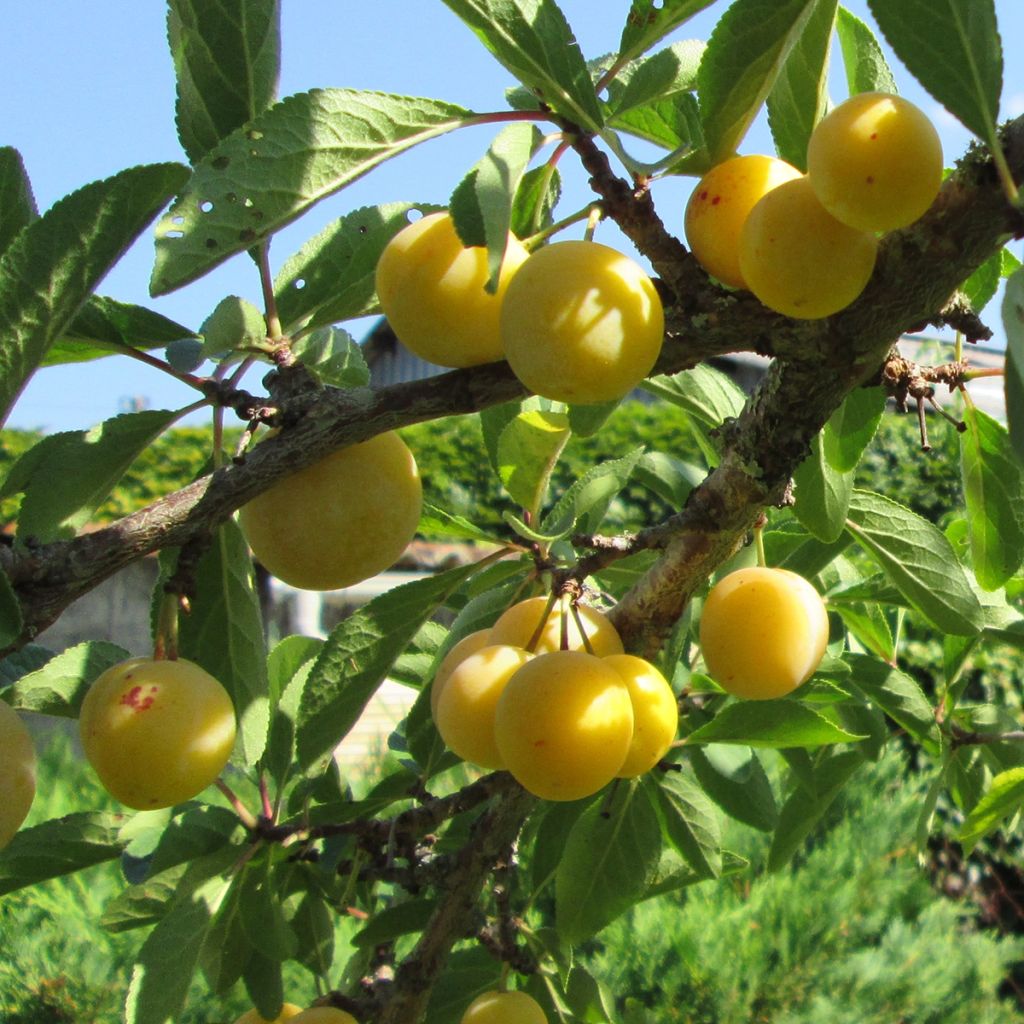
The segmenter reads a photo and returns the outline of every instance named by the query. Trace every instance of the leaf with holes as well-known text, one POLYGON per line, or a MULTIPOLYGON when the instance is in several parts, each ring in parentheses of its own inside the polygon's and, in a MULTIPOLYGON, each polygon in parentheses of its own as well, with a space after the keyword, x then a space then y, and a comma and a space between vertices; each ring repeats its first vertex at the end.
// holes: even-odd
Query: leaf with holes
POLYGON ((177 78, 176 119, 180 142, 194 164, 219 141, 266 109, 275 100, 280 67, 280 0, 168 0, 168 38, 177 78))
POLYGON ((152 295, 162 295, 195 280, 236 253, 246 250, 290 223, 315 205, 391 158, 418 144, 469 123, 475 116, 463 107, 436 100, 346 89, 323 89, 295 95, 282 101, 218 144, 199 164, 173 206, 157 224, 156 258, 150 285, 152 295))
POLYGON ((698 13, 711 5, 715 0, 633 0, 620 40, 617 64, 632 61, 698 13))
POLYGON ((396 202, 358 209, 335 220, 286 260, 275 278, 274 289, 283 331, 290 335, 301 327, 311 329, 378 312, 374 278, 376 265, 385 246, 403 228, 407 226, 413 213, 425 214, 442 210, 438 205, 407 202, 396 202))

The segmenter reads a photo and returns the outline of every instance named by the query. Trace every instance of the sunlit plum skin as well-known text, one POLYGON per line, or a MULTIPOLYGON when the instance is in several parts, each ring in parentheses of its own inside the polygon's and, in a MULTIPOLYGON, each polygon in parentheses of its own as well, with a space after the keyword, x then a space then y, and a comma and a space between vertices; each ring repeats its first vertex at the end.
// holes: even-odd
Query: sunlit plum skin
POLYGON ((907 226, 920 218, 935 201, 944 174, 941 141, 931 121, 918 107, 901 97, 885 93, 871 92, 855 95, 835 108, 814 128, 808 146, 808 177, 821 204, 838 220, 862 231, 883 232, 907 226))
POLYGON ((534 252, 515 274, 503 301, 500 320, 505 354, 514 373, 525 386, 538 395, 568 403, 590 404, 620 399, 651 372, 660 353, 664 331, 663 304, 650 278, 636 262, 608 246, 579 239, 552 243, 534 252))
MULTIPOLYGON (((547 653, 561 649, 562 615, 560 602, 553 606, 535 645, 530 645, 548 605, 548 597, 534 597, 515 603, 499 617, 490 631, 490 642, 512 645, 529 649, 536 653, 547 653)), ((589 605, 577 604, 577 610, 587 636, 586 643, 582 638, 575 617, 570 609, 566 632, 567 649, 572 650, 584 650, 588 642, 592 652, 598 656, 623 653, 622 641, 614 627, 603 613, 589 605)))
POLYGON ((341 589, 374 576, 393 565, 415 535, 422 509, 422 485, 414 457, 397 433, 387 432, 335 452, 316 463, 281 480, 239 510, 239 524, 254 555, 271 574, 295 588, 310 590, 341 589))
POLYGON ((255 1008, 248 1011, 237 1018, 234 1024, 282 1024, 295 1018, 301 1011, 301 1007, 290 1003, 284 1003, 278 1016, 271 1020, 264 1018, 255 1008))
POLYGON ((542 1007, 527 993, 516 991, 490 991, 482 994, 473 1001, 462 1016, 460 1024, 549 1024, 542 1007))
POLYGON ((733 157, 718 164, 704 175, 690 196, 684 216, 686 238, 695 258, 707 272, 723 283, 734 288, 747 288, 739 262, 739 237, 744 223, 754 205, 771 189, 801 176, 801 172, 787 162, 770 156, 754 154, 733 157))
POLYGON ((699 628, 702 654, 709 674, 724 690, 740 698, 760 700, 783 697, 807 681, 817 669, 825 653, 829 632, 828 615, 822 598, 808 581, 793 572, 777 568, 748 567, 726 575, 712 588, 704 603, 699 628))
POLYGON ((312 1007, 304 1010, 291 1019, 291 1024, 358 1024, 355 1018, 347 1012, 337 1008, 326 1007, 312 1007))
POLYGON ((454 644, 444 657, 436 670, 431 686, 430 696, 432 716, 436 722, 438 701, 446 683, 457 666, 468 657, 490 643, 490 629, 486 628, 470 633, 454 644))
POLYGON ((471 654, 456 667, 448 678, 438 702, 435 724, 446 745, 462 759, 482 768, 496 770, 504 768, 505 764, 496 743, 494 723, 496 706, 501 695, 514 673, 530 660, 533 656, 520 647, 490 644, 471 654))
POLYGON ((445 367, 466 367, 504 359, 499 323, 499 312, 507 287, 529 253, 514 235, 509 236, 496 292, 492 294, 484 289, 490 275, 486 248, 464 246, 448 213, 433 213, 403 228, 386 246, 376 267, 376 288, 382 311, 395 334, 410 351, 427 361, 445 367))
POLYGON ((233 748, 236 731, 235 711, 226 689, 200 666, 185 660, 158 660, 139 658, 120 663, 100 675, 87 690, 79 715, 79 730, 84 753, 106 789, 120 802, 142 811, 175 805, 195 796, 215 781, 225 766, 233 748))
POLYGON ((678 704, 670 685, 658 669, 645 659, 629 654, 607 656, 602 660, 620 674, 628 689, 633 709, 634 725, 629 751, 625 761, 617 773, 618 777, 631 778, 644 774, 661 761, 675 740, 678 727, 678 704))
POLYGON ((8 845, 23 823, 28 814, 35 796, 37 760, 33 742, 27 728, 16 711, 0 699, 0 850, 8 845))
POLYGON ((633 730, 633 710, 628 690, 619 673, 602 659, 580 651, 558 651, 535 656, 512 676, 499 699, 495 716, 495 737, 506 768, 526 790, 543 799, 557 801, 581 799, 602 789, 619 772, 629 751, 633 730))
POLYGON ((821 206, 808 179, 801 177, 776 187, 757 203, 748 216, 740 236, 740 265, 748 287, 765 306, 787 316, 800 319, 819 319, 839 312, 855 300, 867 285, 875 265, 877 241, 873 234, 850 227, 836 220, 821 206))

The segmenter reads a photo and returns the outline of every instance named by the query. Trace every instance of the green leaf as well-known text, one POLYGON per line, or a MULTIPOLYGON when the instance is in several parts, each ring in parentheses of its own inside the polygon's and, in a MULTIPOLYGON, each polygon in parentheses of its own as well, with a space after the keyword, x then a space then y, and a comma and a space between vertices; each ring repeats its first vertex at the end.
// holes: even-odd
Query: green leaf
POLYGON ((320 774, 335 747, 353 726, 394 661, 412 639, 424 621, 463 583, 479 570, 478 565, 470 565, 400 586, 372 600, 343 621, 329 636, 315 663, 303 693, 297 726, 298 766, 312 774, 320 774))
POLYGON ((949 542, 941 530, 920 516, 892 500, 871 492, 854 490, 851 500, 848 528, 858 542, 872 555, 904 597, 940 630, 957 635, 973 635, 983 627, 981 606, 949 542))
POLYGON ((129 652, 114 644, 103 641, 87 641, 69 648, 56 655, 42 667, 19 678, 10 690, 13 706, 28 711, 62 717, 76 718, 86 690, 101 673, 130 657, 129 652))
POLYGON ((1002 86, 1003 59, 993 0, 868 0, 869 8, 891 47, 923 87, 980 138, 993 140, 1002 86))
POLYGON ((228 519, 214 532, 210 546, 195 567, 191 614, 182 617, 179 626, 179 649, 182 656, 193 660, 221 682, 231 696, 237 716, 241 749, 246 764, 252 766, 262 754, 266 740, 269 720, 269 706, 263 624, 248 547, 237 524, 228 519))
POLYGON ((898 93, 896 82, 880 45, 872 29, 845 7, 839 6, 836 26, 850 95, 874 91, 892 94, 898 93))
POLYGON ((19 602, 5 570, 0 570, 0 646, 7 647, 12 645, 20 638, 24 626, 24 622, 19 602))
POLYGON ((1004 261, 1003 256, 1005 248, 994 253, 963 282, 960 289, 974 312, 980 313, 988 303, 995 295, 1001 279, 1004 261))
POLYGON ((439 534, 446 538, 476 541, 487 544, 498 544, 503 542, 493 534, 489 533, 472 523, 463 516, 455 515, 425 501, 418 530, 420 534, 439 534))
POLYGON ((828 73, 831 37, 835 26, 838 0, 818 0, 796 44, 787 57, 777 81, 768 96, 767 105, 770 129, 780 157, 805 172, 807 147, 811 132, 828 110, 828 73))
POLYGON ((280 60, 280 10, 278 0, 168 0, 168 36, 177 79, 176 118, 180 142, 193 164, 224 138, 268 107, 276 97, 280 60))
POLYGON ((424 1018, 434 1024, 459 1024, 469 1003, 477 996, 496 987, 501 975, 501 965, 481 946, 469 948, 456 949, 448 959, 445 968, 432 989, 424 1018))
POLYGON ((120 302, 109 297, 93 295, 87 300, 66 330, 51 345, 40 364, 45 366, 93 360, 121 352, 125 346, 135 349, 151 349, 169 346, 184 339, 192 339, 195 333, 180 324, 144 307, 120 302))
POLYGON ((323 89, 288 97, 224 140, 201 161, 171 209, 157 224, 156 259, 150 286, 153 295, 165 294, 199 277, 233 255, 272 235, 316 204, 403 151, 466 124, 474 115, 462 107, 434 100, 344 89, 323 89))
POLYGON ((188 863, 182 863, 148 878, 123 890, 107 903, 99 920, 100 926, 109 932, 118 933, 152 925, 164 917, 172 904, 182 878, 188 868, 188 863))
POLYGON ((30 536, 44 542, 71 536, 90 521, 94 512, 105 500, 135 459, 179 417, 180 411, 155 410, 119 415, 86 431, 63 432, 46 436, 14 466, 2 490, 7 495, 12 481, 17 481, 19 490, 24 492, 18 520, 18 536, 23 542, 30 536))
POLYGON ((6 250, 20 231, 37 218, 38 213, 30 182, 20 153, 15 148, 8 146, 0 146, 0 256, 6 250))
POLYGON ((491 292, 495 291, 511 228, 514 199, 530 160, 541 141, 540 131, 533 124, 517 123, 506 126, 493 140, 484 157, 473 166, 451 194, 450 209, 456 231, 465 246, 483 246, 487 247, 489 274, 486 289, 491 292))
POLYGON ((768 870, 774 872, 784 868, 839 794, 850 777, 866 760, 858 750, 839 750, 814 768, 814 792, 802 786, 794 789, 783 805, 767 861, 768 870))
POLYGON ((814 12, 819 0, 736 0, 725 12, 712 32, 699 74, 699 92, 704 134, 712 165, 734 154, 778 78, 792 49, 800 39, 808 20, 814 12))
POLYGON ((1004 369, 1004 389, 1009 437, 1018 460, 1024 465, 1024 269, 1018 269, 1007 280, 1002 307, 1002 318, 1007 340, 1007 351, 1004 369))
POLYGON ((478 414, 483 440, 490 464, 496 475, 500 475, 500 462, 498 448, 501 436, 505 428, 526 408, 538 408, 535 404, 528 404, 524 401, 513 401, 489 407, 478 414))
POLYGON ((676 770, 665 771, 657 785, 649 774, 644 781, 656 803, 667 839, 696 873, 709 878, 718 876, 721 871, 721 829, 716 809, 703 790, 691 767, 681 763, 676 770))
POLYGON ((0 895, 53 878, 69 874, 120 856, 127 844, 119 836, 125 815, 103 812, 77 812, 20 830, 0 853, 0 895))
POLYGON ((500 478, 507 492, 521 506, 535 515, 539 511, 548 487, 552 471, 570 435, 568 416, 564 413, 529 410, 521 413, 504 428, 499 438, 497 451, 500 478))
POLYGON ((269 1021, 278 1018, 284 1000, 283 983, 281 964, 264 956, 258 951, 253 951, 243 970, 243 980, 246 992, 258 1013, 269 1021))
POLYGON ((404 935, 416 933, 424 928, 436 908, 435 900, 422 898, 407 900, 379 910, 371 916, 367 924, 352 937, 352 945, 359 949, 372 949, 379 945, 391 942, 404 935))
POLYGON ((224 994, 239 980, 252 952, 242 926, 241 907, 242 873, 236 873, 234 882, 218 906, 204 936, 198 959, 198 965, 213 993, 217 995, 224 994))
POLYGON ((126 1024, 175 1024, 183 1008, 197 963, 203 938, 232 881, 221 878, 241 852, 236 846, 192 863, 182 878, 175 903, 149 934, 139 952, 130 983, 125 1010, 126 1024))
POLYGON ((363 387, 369 384, 370 372, 360 347, 347 331, 324 327, 304 335, 292 344, 292 352, 322 384, 335 387, 363 387))
POLYGON ((200 333, 203 338, 203 353, 206 358, 215 358, 242 348, 249 348, 267 342, 267 324, 260 310, 244 299, 236 296, 227 296, 222 299, 200 327, 200 333))
POLYGON ((1000 773, 993 778, 985 793, 967 816, 960 829, 959 840, 964 847, 965 855, 969 853, 981 838, 997 829, 1001 823, 1019 811, 1024 804, 1024 767, 1016 767, 1000 773))
POLYGON ((687 371, 670 376, 655 376, 641 383, 643 389, 680 407, 701 423, 710 427, 720 426, 725 420, 738 416, 745 404, 746 398, 741 388, 722 372, 702 363, 687 371))
POLYGON ((601 111, 583 56, 570 27, 554 0, 444 0, 445 4, 470 27, 486 47, 503 66, 554 110, 586 130, 597 131, 601 126, 601 111))
POLYGON ((592 804, 582 813, 572 828, 556 873, 555 894, 556 927, 566 941, 574 944, 590 938, 641 898, 657 867, 660 854, 660 829, 657 814, 644 787, 635 782, 618 785, 611 808, 604 810, 600 801, 592 804))
POLYGON ((886 404, 886 396, 881 387, 855 388, 832 415, 825 426, 822 437, 824 454, 829 465, 838 472, 847 472, 856 468, 865 449, 875 435, 886 404))
POLYGON ((689 761, 704 792, 726 813, 735 819, 762 831, 771 831, 777 825, 778 813, 774 794, 764 768, 755 751, 739 746, 709 744, 703 748, 694 748, 689 751, 689 761))
POLYGON ((865 737, 850 733, 808 705, 791 700, 768 700, 764 701, 742 701, 726 705, 708 722, 685 737, 686 745, 721 743, 770 748, 812 747, 835 743, 855 742, 865 737))
POLYGON ((266 745, 261 763, 279 785, 289 776, 294 756, 295 730, 303 688, 323 644, 322 639, 297 635, 284 637, 271 651, 267 660, 270 695, 270 721, 266 745))
POLYGON ((416 211, 425 215, 444 208, 433 204, 397 202, 360 208, 333 221, 285 261, 274 281, 274 290, 284 333, 291 335, 300 327, 317 328, 379 311, 375 288, 375 268, 382 252, 390 240, 409 223, 410 214, 416 211))
MULTIPOLYGON (((336 916, 314 887, 314 879, 303 879, 303 883, 310 888, 301 894, 292 913, 290 906, 286 905, 286 911, 289 915, 289 923, 296 936, 298 946, 295 958, 314 974, 326 976, 333 962, 335 945, 334 936, 336 916)), ((294 902, 294 895, 288 903, 294 902)))
POLYGON ((185 168, 176 164, 158 164, 128 169, 108 179, 90 184, 59 201, 41 217, 24 227, 0 258, 0 321, 5 325, 0 346, 0 424, 5 420, 21 389, 44 358, 51 344, 63 335, 88 296, 188 176, 185 168))
POLYGON ((240 884, 239 907, 241 925, 251 947, 268 959, 279 963, 292 958, 298 947, 297 937, 285 917, 279 893, 279 880, 276 876, 270 856, 247 866, 245 876, 240 884))
POLYGON ((848 534, 843 534, 833 544, 824 544, 812 536, 796 519, 792 518, 775 522, 763 533, 768 565, 788 569, 809 579, 815 576, 834 561, 852 541, 848 534))
POLYGON ((680 93, 688 93, 696 88, 699 68, 706 44, 699 40, 682 40, 642 60, 626 65, 609 84, 609 123, 615 124, 627 112, 661 102, 680 93))
POLYGON ((852 673, 844 682, 882 709, 889 717, 918 741, 933 745, 938 741, 938 728, 933 707, 915 679, 891 665, 866 655, 849 653, 842 659, 851 666, 852 673))
POLYGON ((972 565, 979 584, 986 591, 997 591, 1016 573, 1024 559, 1024 522, 1021 517, 1024 493, 1020 464, 1015 456, 1008 432, 999 422, 969 403, 963 409, 964 431, 959 434, 962 474, 972 565))
POLYGON ((826 544, 830 544, 838 540, 844 529, 854 482, 852 471, 839 472, 826 460, 821 433, 812 440, 810 455, 798 466, 793 475, 795 485, 795 502, 793 510, 797 518, 813 535, 826 544))
POLYGON ((662 452, 645 452, 640 458, 635 471, 636 478, 643 486, 652 491, 674 508, 681 509, 692 489, 700 484, 706 475, 705 471, 697 466, 662 452))
POLYGON ((547 162, 526 172, 521 179, 512 207, 510 229, 517 237, 525 238, 551 225, 554 220, 553 214, 561 195, 561 175, 557 168, 547 162))
POLYGON ((715 0, 633 0, 621 37, 617 63, 630 61, 647 51, 660 40, 698 13, 711 5, 715 0))
POLYGON ((567 536, 575 526, 587 533, 596 531, 611 501, 627 484, 643 453, 643 448, 638 448, 621 458, 600 463, 589 470, 578 480, 574 482, 544 518, 542 525, 544 531, 567 536))

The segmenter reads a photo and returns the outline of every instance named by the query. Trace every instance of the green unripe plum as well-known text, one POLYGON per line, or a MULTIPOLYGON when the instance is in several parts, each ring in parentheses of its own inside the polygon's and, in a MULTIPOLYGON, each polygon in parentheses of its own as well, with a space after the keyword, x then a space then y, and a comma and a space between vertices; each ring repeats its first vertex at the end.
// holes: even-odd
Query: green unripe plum
POLYGON ((871 92, 855 95, 835 108, 813 129, 808 147, 808 176, 819 200, 834 218, 862 231, 883 232, 909 225, 918 219, 934 202, 942 182, 943 160, 941 141, 931 121, 918 107, 897 95, 871 92))
POLYGON ((807 681, 817 669, 827 648, 829 629, 827 612, 821 596, 807 580, 792 571, 776 568, 748 567, 728 574, 713 587, 705 600, 700 622, 700 645, 708 672, 726 691, 741 698, 762 700, 783 697, 807 681))
POLYGON ((545 800, 577 800, 597 792, 615 777, 627 758, 633 733, 633 712, 629 692, 620 674, 602 659, 580 651, 557 651, 536 656, 514 674, 499 698, 495 716, 495 737, 506 768, 526 790, 545 800))
POLYGON ((414 457, 402 439, 392 431, 336 451, 320 461, 281 480, 239 510, 239 523, 253 553, 270 573, 291 586, 309 590, 331 590, 350 586, 386 570, 400 557, 415 534, 422 510, 422 485, 414 457))
POLYGON ((534 656, 519 647, 491 644, 471 654, 456 667, 448 678, 438 702, 435 724, 446 745, 462 759, 486 769, 501 769, 506 766, 496 744, 494 727, 495 711, 500 696, 514 673, 534 656))
POLYGON ((254 1008, 248 1011, 237 1018, 234 1024, 281 1024, 294 1018, 302 1011, 299 1006, 289 1003, 284 1003, 278 1016, 271 1020, 265 1018, 254 1008))
POLYGON ((79 730, 84 753, 106 789, 118 800, 134 809, 149 810, 171 806, 192 798, 215 781, 227 763, 235 741, 236 725, 234 708, 226 689, 211 675, 191 661, 136 658, 117 664, 100 675, 87 690, 79 715, 79 730))
POLYGON ((646 773, 664 757, 675 739, 678 726, 678 703, 669 683, 657 668, 645 659, 630 654, 610 655, 602 660, 617 671, 628 688, 633 710, 634 725, 628 755, 617 773, 618 777, 630 778, 646 773))
POLYGON ((402 229, 385 247, 376 269, 376 288, 382 311, 396 335, 409 350, 429 362, 446 367, 466 367, 504 359, 499 323, 499 309, 511 279, 530 254, 513 234, 509 236, 496 291, 490 294, 484 289, 490 275, 486 248, 464 246, 448 213, 430 214, 402 229))
MULTIPOLYGON (((510 606, 496 621, 490 632, 490 643, 507 644, 528 649, 536 653, 546 653, 559 650, 561 645, 563 606, 557 601, 550 612, 536 644, 530 648, 530 642, 536 633, 548 604, 547 597, 532 597, 510 606)), ((623 653, 623 645, 618 633, 607 617, 601 612, 589 605, 577 604, 577 611, 592 652, 598 656, 623 653)), ((569 617, 566 627, 568 650, 584 650, 586 645, 571 609, 565 609, 569 617)))
POLYGON ((752 208, 767 192, 785 182, 802 176, 800 171, 785 161, 766 155, 743 155, 728 159, 718 164, 704 175, 692 193, 687 205, 684 218, 685 233, 694 256, 707 272, 725 284, 735 288, 747 288, 740 266, 738 252, 741 229, 752 208))
POLYGON ((460 1024, 548 1024, 547 1018, 541 1006, 527 993, 516 991, 490 991, 482 994, 473 1001, 462 1016, 460 1024))
POLYGON ((842 310, 859 296, 869 281, 875 265, 877 241, 872 233, 850 227, 835 219, 819 202, 807 176, 784 183, 769 192, 752 209, 741 231, 739 256, 742 272, 749 288, 764 305, 787 316, 802 319, 822 318, 842 310))
POLYGON ((33 742, 27 728, 16 711, 0 699, 0 849, 7 846, 23 823, 31 807, 36 792, 36 756, 33 742))
POLYGON ((349 1013, 340 1009, 332 1007, 312 1007, 303 1011, 291 1019, 291 1024, 357 1024, 356 1019, 349 1013))
POLYGON ((612 248, 593 242, 572 240, 553 243, 534 252, 513 277, 501 308, 501 329, 505 354, 514 373, 533 392, 556 401, 585 404, 598 403, 622 398, 652 371, 661 349, 664 330, 663 304, 650 278, 637 263, 612 248))
POLYGON ((436 722, 438 702, 443 689, 455 668, 470 655, 478 651, 489 644, 491 630, 487 628, 476 631, 462 638, 449 650, 442 660, 435 673, 431 686, 430 696, 432 716, 436 722))

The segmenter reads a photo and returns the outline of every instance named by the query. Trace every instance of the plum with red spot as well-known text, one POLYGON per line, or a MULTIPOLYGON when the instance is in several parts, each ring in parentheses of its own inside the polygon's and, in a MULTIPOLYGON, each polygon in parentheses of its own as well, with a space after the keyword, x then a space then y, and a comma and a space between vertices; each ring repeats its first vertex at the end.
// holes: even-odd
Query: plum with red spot
POLYGON ((232 751, 236 733, 235 710, 226 689, 201 667, 185 659, 165 660, 138 658, 119 663, 101 674, 88 689, 80 710, 79 727, 84 752, 106 789, 120 802, 137 809, 153 809, 175 805, 198 794, 220 775, 232 751))

